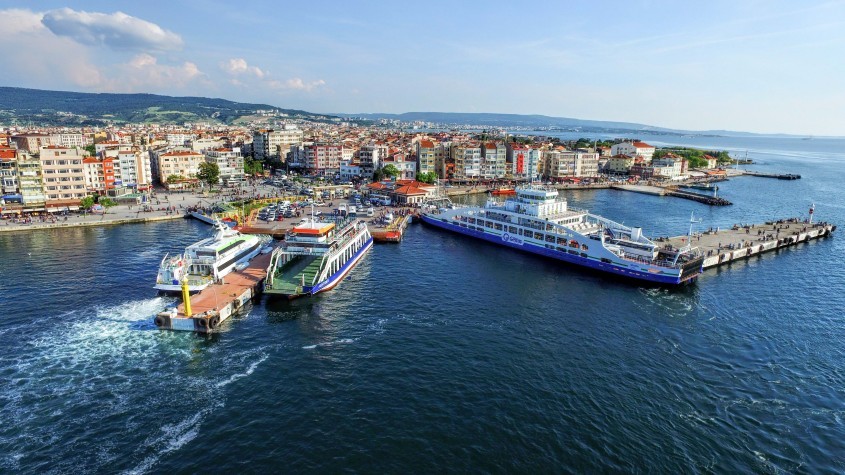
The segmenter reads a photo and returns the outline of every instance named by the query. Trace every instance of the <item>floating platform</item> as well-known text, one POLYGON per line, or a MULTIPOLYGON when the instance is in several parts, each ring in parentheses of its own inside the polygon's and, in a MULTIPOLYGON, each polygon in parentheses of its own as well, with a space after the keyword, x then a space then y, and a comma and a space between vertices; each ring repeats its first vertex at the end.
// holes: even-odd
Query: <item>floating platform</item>
POLYGON ((186 315, 184 302, 175 307, 157 314, 154 321, 158 328, 163 329, 210 333, 219 327, 221 323, 239 311, 251 300, 260 293, 269 263, 271 253, 257 255, 242 271, 235 271, 225 276, 220 283, 212 284, 190 298, 192 315, 186 315))
MULTIPOLYGON (((811 224, 795 219, 787 219, 751 225, 722 230, 710 231, 693 235, 692 246, 699 248, 705 257, 702 268, 706 269, 767 252, 828 236, 836 230, 836 226, 826 223, 815 223, 811 224)), ((660 238, 654 241, 660 245, 669 245, 676 248, 686 246, 687 235, 668 238, 660 238)))
POLYGON ((687 199, 710 205, 719 206, 733 205, 731 202, 722 198, 686 191, 681 191, 660 186, 642 185, 625 185, 612 185, 611 188, 624 191, 628 191, 659 196, 670 196, 687 199))
POLYGON ((412 218, 412 214, 401 216, 397 216, 389 225, 382 227, 375 227, 368 224, 368 227, 373 240, 377 242, 392 242, 397 243, 401 241, 408 224, 412 218))

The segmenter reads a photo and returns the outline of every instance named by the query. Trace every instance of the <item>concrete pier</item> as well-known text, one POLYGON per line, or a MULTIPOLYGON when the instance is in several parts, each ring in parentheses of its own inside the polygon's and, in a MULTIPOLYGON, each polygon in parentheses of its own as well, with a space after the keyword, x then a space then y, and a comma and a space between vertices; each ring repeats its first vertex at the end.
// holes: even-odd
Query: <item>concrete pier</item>
POLYGON ((219 327, 221 323, 244 307, 248 302, 260 292, 270 260, 270 253, 257 255, 242 271, 235 271, 222 278, 221 282, 212 284, 190 298, 192 314, 186 315, 184 302, 176 307, 159 313, 155 318, 154 322, 158 328, 174 330, 191 331, 202 333, 210 333, 219 327))
MULTIPOLYGON (((706 269, 777 249, 828 236, 835 230, 836 226, 826 223, 815 223, 811 224, 795 219, 785 219, 766 223, 715 230, 694 234, 692 238, 692 246, 700 249, 705 256, 703 268, 706 269)), ((687 245, 687 236, 677 236, 675 237, 654 239, 660 246, 668 245, 679 248, 687 245)))

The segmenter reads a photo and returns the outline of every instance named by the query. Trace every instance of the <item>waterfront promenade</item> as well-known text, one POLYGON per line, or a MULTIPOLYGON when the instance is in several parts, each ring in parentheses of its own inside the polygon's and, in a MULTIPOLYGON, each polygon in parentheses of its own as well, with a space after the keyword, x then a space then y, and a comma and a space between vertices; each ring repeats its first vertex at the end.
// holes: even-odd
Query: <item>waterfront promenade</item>
MULTIPOLYGON (((183 218, 187 208, 207 208, 219 203, 231 201, 240 198, 229 193, 220 193, 168 192, 160 191, 154 194, 151 203, 113 206, 104 213, 90 213, 86 214, 68 213, 65 217, 58 213, 54 216, 41 216, 32 218, 25 223, 20 220, 14 221, 10 219, 0 220, 0 232, 12 232, 74 227, 101 226, 151 222, 183 218)), ((239 196, 250 198, 274 196, 281 196, 278 188, 268 185, 261 184, 244 188, 245 194, 239 196)))

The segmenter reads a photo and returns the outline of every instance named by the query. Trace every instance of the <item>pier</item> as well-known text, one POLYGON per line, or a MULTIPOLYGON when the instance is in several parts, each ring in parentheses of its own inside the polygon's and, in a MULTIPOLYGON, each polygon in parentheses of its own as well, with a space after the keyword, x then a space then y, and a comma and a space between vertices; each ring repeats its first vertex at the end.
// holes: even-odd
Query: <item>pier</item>
POLYGON ((191 331, 202 333, 210 333, 219 327, 221 323, 240 310, 259 293, 267 272, 271 253, 257 255, 243 270, 233 272, 222 278, 220 282, 214 283, 189 298, 189 306, 183 301, 177 307, 158 313, 154 321, 158 328, 174 330, 191 331))
POLYGON ((721 198, 687 191, 683 191, 673 188, 660 186, 642 185, 612 185, 611 188, 617 190, 634 192, 659 196, 669 196, 692 200, 705 204, 716 206, 723 206, 732 205, 731 201, 721 198))
POLYGON ((801 179, 801 175, 797 174, 781 174, 765 173, 753 171, 743 171, 743 175, 754 176, 759 177, 774 178, 782 180, 794 180, 801 179))
MULTIPOLYGON (((692 246, 699 248, 705 257, 703 268, 706 269, 767 252, 828 236, 836 230, 836 226, 826 223, 809 223, 795 219, 785 219, 766 223, 732 227, 728 229, 709 230, 692 236, 692 246)), ((676 248, 686 247, 688 236, 678 236, 669 238, 659 238, 654 241, 662 246, 667 245, 676 248)))

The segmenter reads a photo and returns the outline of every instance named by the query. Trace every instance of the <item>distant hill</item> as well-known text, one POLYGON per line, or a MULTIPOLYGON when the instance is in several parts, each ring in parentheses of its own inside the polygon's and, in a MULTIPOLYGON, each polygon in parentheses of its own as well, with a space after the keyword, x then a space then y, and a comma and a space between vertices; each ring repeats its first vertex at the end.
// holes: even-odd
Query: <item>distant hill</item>
POLYGON ((326 120, 332 117, 299 110, 283 109, 271 105, 242 103, 222 99, 198 97, 178 97, 149 94, 86 93, 42 90, 11 87, 0 87, 0 122, 11 122, 13 118, 18 123, 30 122, 40 125, 97 125, 130 123, 157 123, 162 124, 207 121, 231 124, 241 118, 255 114, 259 110, 276 110, 293 117, 315 120, 326 120))
MULTIPOLYGON (((398 114, 378 113, 351 114, 337 113, 332 115, 349 118, 355 117, 373 121, 383 119, 410 122, 420 121, 441 124, 453 124, 469 126, 494 127, 507 128, 511 127, 528 128, 537 131, 573 131, 597 133, 634 133, 648 135, 686 135, 709 136, 757 136, 762 134, 721 130, 693 131, 658 127, 644 124, 624 122, 588 120, 540 115, 530 115, 491 113, 414 112, 398 114)), ((782 134, 768 134, 772 136, 789 136, 782 134)))

